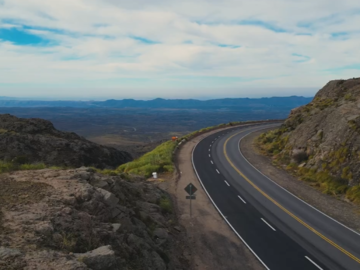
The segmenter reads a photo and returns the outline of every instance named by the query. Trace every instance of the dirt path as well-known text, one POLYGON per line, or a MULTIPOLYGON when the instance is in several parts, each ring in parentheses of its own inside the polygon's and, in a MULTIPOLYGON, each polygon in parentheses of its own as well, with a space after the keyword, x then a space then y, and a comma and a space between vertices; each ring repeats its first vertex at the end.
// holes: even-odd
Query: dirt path
POLYGON ((196 138, 186 143, 179 152, 177 158, 177 162, 180 175, 173 181, 171 181, 168 190, 173 196, 178 210, 179 223, 186 229, 186 233, 188 237, 189 249, 189 253, 185 255, 191 260, 192 269, 201 270, 235 270, 246 269, 257 270, 264 269, 263 267, 230 228, 225 222, 212 204, 203 190, 195 174, 192 166, 191 157, 192 151, 197 142, 212 133, 207 133, 196 138), (196 200, 193 201, 192 208, 193 215, 190 219, 189 202, 185 197, 187 195, 183 188, 191 182, 199 189, 196 193, 196 200))
POLYGON ((242 140, 241 147, 242 152, 247 159, 258 169, 264 174, 292 193, 313 206, 347 226, 359 232, 360 232, 360 206, 355 205, 324 194, 310 186, 305 182, 299 180, 284 170, 273 166, 270 158, 259 153, 254 143, 254 139, 264 131, 260 131, 251 134, 242 140))

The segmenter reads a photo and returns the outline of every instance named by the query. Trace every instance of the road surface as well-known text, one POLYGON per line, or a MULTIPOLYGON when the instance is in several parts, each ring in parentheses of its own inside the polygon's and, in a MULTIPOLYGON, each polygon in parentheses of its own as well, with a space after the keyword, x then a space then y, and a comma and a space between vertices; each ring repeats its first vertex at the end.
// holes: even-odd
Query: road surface
POLYGON ((251 132, 277 125, 271 124, 262 124, 235 128, 221 131, 205 138, 193 150, 193 166, 201 184, 217 209, 238 237, 245 243, 266 269, 277 270, 317 270, 321 269, 348 270, 360 270, 360 234, 334 220, 290 193, 265 176, 250 164, 241 153, 238 142, 251 132))

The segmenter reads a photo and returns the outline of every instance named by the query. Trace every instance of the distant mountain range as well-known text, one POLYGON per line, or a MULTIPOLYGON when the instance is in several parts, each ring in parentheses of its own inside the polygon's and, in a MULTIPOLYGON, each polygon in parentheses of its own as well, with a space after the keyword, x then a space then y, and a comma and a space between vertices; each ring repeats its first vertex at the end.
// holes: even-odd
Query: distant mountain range
POLYGON ((27 100, 13 99, 5 97, 0 97, 0 107, 63 107, 86 108, 150 108, 154 109, 159 108, 196 109, 231 109, 257 109, 255 108, 263 109, 268 107, 271 108, 277 108, 290 109, 304 105, 312 101, 312 97, 289 96, 291 97, 250 98, 230 98, 222 99, 204 100, 206 101, 191 99, 163 99, 159 98, 152 100, 136 100, 132 99, 97 101, 43 101, 27 100))

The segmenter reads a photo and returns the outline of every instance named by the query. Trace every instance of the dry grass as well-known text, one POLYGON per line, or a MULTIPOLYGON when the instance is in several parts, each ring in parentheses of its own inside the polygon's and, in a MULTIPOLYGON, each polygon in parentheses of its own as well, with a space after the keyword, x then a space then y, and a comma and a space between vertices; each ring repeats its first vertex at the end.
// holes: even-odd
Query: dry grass
POLYGON ((52 187, 44 183, 37 183, 25 181, 16 181, 8 178, 2 177, 0 180, 0 187, 1 185, 0 194, 0 205, 5 208, 10 207, 14 205, 23 205, 27 204, 36 203, 42 200, 46 196, 48 188, 52 187))

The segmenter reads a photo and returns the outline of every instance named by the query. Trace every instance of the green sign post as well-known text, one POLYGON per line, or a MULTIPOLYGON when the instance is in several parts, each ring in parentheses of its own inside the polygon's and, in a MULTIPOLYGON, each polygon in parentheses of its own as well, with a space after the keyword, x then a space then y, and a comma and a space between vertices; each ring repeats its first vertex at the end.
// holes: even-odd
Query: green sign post
POLYGON ((190 195, 185 197, 187 198, 185 199, 189 199, 190 201, 190 218, 192 215, 192 200, 195 199, 196 199, 195 193, 197 190, 197 188, 191 183, 189 184, 185 187, 185 191, 190 195))

